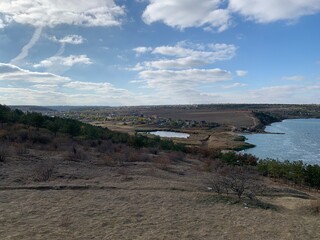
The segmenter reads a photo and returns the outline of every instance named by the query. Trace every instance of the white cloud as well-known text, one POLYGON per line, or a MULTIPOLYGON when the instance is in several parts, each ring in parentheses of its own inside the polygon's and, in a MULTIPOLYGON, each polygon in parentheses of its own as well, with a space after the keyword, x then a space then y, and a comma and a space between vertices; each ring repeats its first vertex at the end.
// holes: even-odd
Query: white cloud
POLYGON ((38 68, 42 68, 40 67, 46 68, 62 66, 67 67, 71 67, 77 64, 83 64, 88 65, 92 64, 92 62, 90 58, 89 58, 85 55, 71 55, 67 57, 55 56, 54 56, 44 60, 37 64, 34 64, 33 67, 38 68))
POLYGON ((267 23, 282 20, 295 20, 303 16, 308 15, 314 14, 320 11, 320 0, 287 0, 283 1, 279 0, 269 0, 265 1, 259 0, 229 0, 229 9, 234 12, 236 12, 246 17, 250 20, 255 21, 259 23, 267 23))
POLYGON ((309 86, 306 88, 312 90, 316 90, 320 89, 320 85, 311 85, 313 86, 309 86))
POLYGON ((238 102, 248 103, 320 103, 318 98, 320 85, 314 83, 307 85, 302 84, 281 86, 267 86, 256 90, 236 89, 244 84, 238 83, 229 84, 229 87, 234 87, 233 92, 225 91, 219 87, 215 87, 214 83, 220 82, 223 83, 232 78, 232 73, 219 69, 193 69, 177 71, 165 70, 142 71, 140 74, 140 80, 136 81, 150 88, 147 94, 138 94, 122 88, 117 87, 108 82, 81 82, 65 77, 48 73, 35 72, 17 67, 9 64, 0 63, 0 102, 6 104, 62 105, 131 105, 154 104, 163 104, 222 103, 240 103, 238 102))
POLYGON ((238 77, 243 77, 247 75, 249 73, 246 71, 242 70, 238 70, 237 69, 236 74, 238 77))
POLYGON ((151 51, 153 49, 150 47, 137 47, 133 49, 134 53, 135 51, 138 56, 147 52, 151 51))
POLYGON ((85 40, 82 36, 76 35, 68 35, 63 38, 59 39, 58 40, 55 36, 48 38, 51 40, 55 42, 57 42, 63 44, 69 44, 76 45, 83 44, 85 40))
POLYGON ((191 27, 201 27, 205 30, 212 30, 225 31, 232 23, 232 16, 237 14, 249 20, 259 23, 267 23, 282 20, 293 21, 298 19, 303 16, 310 15, 320 12, 320 0, 232 0, 182 0, 178 1, 166 0, 148 0, 149 3, 142 16, 145 23, 150 24, 156 22, 162 22, 168 26, 180 29, 191 27))
POLYGON ((13 21, 17 23, 31 25, 37 27, 44 27, 46 26, 53 27, 57 25, 64 24, 84 26, 117 26, 121 24, 121 19, 125 14, 124 8, 115 4, 114 0, 67 0, 69 1, 61 0, 43 0, 39 1, 29 0, 1 0, 0 5, 0 13, 3 15, 2 20, 8 23, 8 22, 13 21))
POLYGON ((237 83, 239 82, 235 83, 234 83, 230 85, 226 85, 222 87, 225 89, 229 89, 238 87, 242 87, 247 86, 247 84, 241 83, 237 83))
POLYGON ((4 28, 5 26, 6 28, 6 25, 2 19, 0 19, 0 29, 4 28))
POLYGON ((16 66, 9 64, 0 63, 0 102, 7 104, 21 104, 48 105, 132 105, 140 105, 146 102, 144 96, 140 96, 132 93, 126 89, 118 88, 107 82, 101 83, 72 81, 74 80, 69 78, 49 73, 34 72, 20 68, 16 66))
POLYGON ((162 103, 167 104, 169 100, 178 103, 200 103, 202 98, 206 101, 217 97, 212 95, 206 93, 202 93, 199 89, 204 86, 208 86, 213 87, 215 83, 228 81, 232 79, 232 73, 218 68, 194 68, 200 66, 209 65, 217 61, 227 60, 234 57, 237 49, 234 45, 222 44, 195 44, 184 41, 172 46, 159 46, 147 51, 151 53, 147 57, 154 57, 155 60, 137 63, 131 70, 139 71, 138 78, 130 82, 139 84, 143 88, 148 88, 157 91, 157 99, 162 103))
POLYGON ((296 81, 301 81, 305 80, 305 77, 300 75, 294 75, 292 76, 286 76, 282 78, 283 80, 296 81))
POLYGON ((179 91, 184 91, 188 89, 193 89, 198 86, 202 84, 207 84, 219 82, 227 81, 231 79, 231 73, 220 69, 189 69, 185 70, 176 71, 170 70, 146 70, 139 73, 140 80, 144 80, 147 86, 158 90, 160 89, 172 92, 179 91))
POLYGON ((142 17, 145 23, 150 24, 154 22, 160 21, 171 27, 182 29, 190 27, 210 27, 219 31, 225 30, 229 27, 230 23, 230 15, 228 9, 221 9, 221 4, 225 1, 221 0, 182 0, 178 1, 166 0, 149 0, 149 4, 145 10, 142 17))
POLYGON ((144 67, 148 69, 149 68, 164 69, 184 69, 211 64, 217 61, 227 60, 231 59, 235 56, 237 48, 233 45, 223 44, 209 44, 205 45, 199 44, 194 44, 185 42, 181 42, 173 46, 160 46, 153 49, 149 49, 154 55, 158 55, 162 57, 166 57, 159 60, 147 61, 142 63, 138 63, 134 69, 139 70, 144 67))
POLYGON ((64 77, 50 73, 42 72, 35 72, 23 69, 18 67, 11 64, 0 63, 0 81, 18 82, 19 83, 23 82, 30 83, 54 84, 69 82, 70 78, 64 77))

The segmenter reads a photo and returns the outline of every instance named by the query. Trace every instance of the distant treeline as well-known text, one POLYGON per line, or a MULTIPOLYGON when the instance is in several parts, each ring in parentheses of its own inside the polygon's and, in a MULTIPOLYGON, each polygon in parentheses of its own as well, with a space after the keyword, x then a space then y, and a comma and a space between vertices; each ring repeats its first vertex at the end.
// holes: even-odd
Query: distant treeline
POLYGON ((4 124, 10 124, 19 123, 35 127, 37 129, 42 128, 47 129, 55 135, 58 133, 62 133, 67 134, 73 137, 96 140, 110 140, 114 143, 122 143, 127 144, 136 148, 149 147, 157 147, 164 150, 186 151, 185 145, 181 144, 177 144, 170 140, 163 140, 158 137, 151 138, 138 134, 133 136, 128 134, 109 130, 110 129, 95 126, 71 119, 45 116, 39 113, 33 112, 29 112, 25 113, 17 109, 13 110, 7 106, 3 105, 0 105, 0 127, 3 128, 4 124))

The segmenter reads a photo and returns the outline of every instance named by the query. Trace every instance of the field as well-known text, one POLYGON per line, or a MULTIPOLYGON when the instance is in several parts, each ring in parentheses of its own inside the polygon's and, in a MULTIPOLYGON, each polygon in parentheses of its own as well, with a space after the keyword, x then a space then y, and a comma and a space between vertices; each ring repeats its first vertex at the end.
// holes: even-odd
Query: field
POLYGON ((253 117, 251 111, 226 110, 214 111, 216 110, 211 111, 208 109, 181 109, 169 108, 167 109, 159 109, 151 111, 145 111, 144 113, 148 115, 156 115, 160 117, 169 118, 177 120, 181 119, 186 120, 205 121, 210 122, 214 122, 223 125, 230 125, 238 128, 243 127, 251 128, 250 127, 254 126, 253 117))
POLYGON ((320 118, 320 107, 317 105, 283 105, 261 104, 219 104, 217 105, 196 105, 174 106, 149 106, 127 107, 87 107, 68 109, 68 111, 54 112, 53 115, 61 115, 93 124, 94 125, 106 127, 113 130, 128 133, 134 135, 137 131, 158 130, 169 130, 190 133, 190 138, 186 140, 174 139, 174 141, 193 146, 204 147, 212 149, 241 149, 249 147, 244 141, 238 141, 237 136, 243 133, 258 132, 262 132, 265 126, 275 121, 280 121, 286 118, 320 118))

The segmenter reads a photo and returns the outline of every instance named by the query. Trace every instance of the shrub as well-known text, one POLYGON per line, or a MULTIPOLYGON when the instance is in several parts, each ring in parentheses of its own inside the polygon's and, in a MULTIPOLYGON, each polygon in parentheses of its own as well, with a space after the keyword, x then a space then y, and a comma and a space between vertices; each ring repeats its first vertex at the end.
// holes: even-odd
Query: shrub
POLYGON ((160 156, 156 158, 155 162, 158 168, 163 170, 167 170, 165 171, 169 170, 170 163, 170 159, 168 157, 164 156, 160 156))
POLYGON ((226 166, 221 168, 209 179, 208 183, 211 189, 219 194, 224 193, 229 194, 227 193, 232 192, 240 199, 244 195, 250 199, 253 199, 255 196, 255 194, 261 191, 262 187, 261 185, 257 184, 257 180, 256 176, 252 170, 246 167, 232 166, 226 166))
POLYGON ((8 154, 7 146, 3 145, 0 145, 0 162, 5 162, 6 160, 6 158, 8 154))
POLYGON ((47 144, 51 142, 52 141, 50 137, 49 139, 49 137, 37 134, 36 134, 32 136, 31 135, 31 139, 33 144, 37 143, 42 144, 47 144))
POLYGON ((51 162, 43 162, 39 164, 35 167, 34 174, 34 181, 42 182, 44 181, 48 181, 51 177, 53 173, 54 169, 54 164, 51 162))
POLYGON ((313 213, 318 214, 320 213, 320 200, 318 199, 319 200, 315 200, 310 203, 310 206, 313 213))
POLYGON ((176 162, 184 161, 185 159, 185 154, 181 152, 170 152, 169 154, 168 152, 168 157, 171 161, 176 162))
POLYGON ((29 149, 24 145, 18 145, 16 148, 16 154, 20 156, 25 155, 29 153, 29 149))
POLYGON ((80 148, 76 148, 78 147, 73 146, 66 158, 66 160, 71 161, 75 161, 86 160, 88 159, 88 155, 87 152, 84 151, 80 148))
POLYGON ((221 160, 229 165, 244 166, 256 166, 258 161, 258 158, 250 154, 242 153, 237 153, 233 151, 228 151, 230 152, 222 153, 220 154, 220 158, 221 160))

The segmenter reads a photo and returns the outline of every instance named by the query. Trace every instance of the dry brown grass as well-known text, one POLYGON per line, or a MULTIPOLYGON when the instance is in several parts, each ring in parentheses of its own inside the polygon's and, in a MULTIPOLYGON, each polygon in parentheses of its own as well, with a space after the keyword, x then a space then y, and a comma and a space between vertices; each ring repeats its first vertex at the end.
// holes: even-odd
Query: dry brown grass
MULTIPOLYGON (((203 162, 195 155, 184 155, 157 151, 151 153, 145 150, 136 150, 120 145, 110 145, 109 141, 96 146, 85 142, 59 137, 58 148, 51 151, 34 145, 28 146, 28 154, 23 154, 13 151, 5 162, 0 164, 0 239, 125 239, 271 239, 320 239, 320 226, 319 215, 301 211, 302 205, 311 209, 312 198, 298 198, 285 191, 282 196, 258 196, 260 201, 278 206, 280 211, 263 209, 246 205, 243 198, 236 203, 208 191, 209 184, 203 184, 211 172, 202 171, 203 162), (89 157, 81 157, 74 161, 64 161, 65 153, 77 154, 80 148, 89 157), (40 165, 54 161, 54 167, 40 165), (143 161, 145 153, 151 160, 143 161), (99 165, 99 161, 105 161, 103 166, 99 165)), ((211 171, 217 168, 215 162, 210 164, 211 171)), ((201 153, 210 157, 210 153, 201 153)))
POLYGON ((28 191, 24 190, 16 191, 5 191, 1 193, 0 239, 7 239, 253 239, 291 239, 295 240, 308 239, 319 239, 320 235, 319 230, 320 224, 316 216, 301 216, 293 212, 289 213, 255 208, 247 208, 241 204, 229 205, 222 202, 208 201, 213 194, 184 191, 153 189, 135 190, 119 189, 117 190, 100 190, 28 191))

